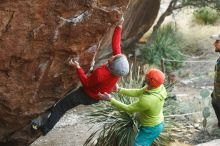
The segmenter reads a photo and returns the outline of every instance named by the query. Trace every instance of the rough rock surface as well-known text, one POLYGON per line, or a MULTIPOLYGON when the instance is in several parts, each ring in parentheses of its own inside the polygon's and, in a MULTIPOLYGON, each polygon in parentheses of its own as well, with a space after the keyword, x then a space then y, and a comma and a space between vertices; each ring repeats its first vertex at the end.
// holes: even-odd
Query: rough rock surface
POLYGON ((220 139, 216 139, 214 140, 213 140, 209 142, 203 143, 195 146, 219 146, 220 144, 220 139))
POLYGON ((109 45, 110 31, 120 19, 122 14, 125 13, 125 23, 123 35, 125 40, 135 36, 138 32, 145 28, 149 29, 156 17, 159 7, 159 0, 145 0, 147 1, 137 0, 132 1, 126 0, 18 0, 1 0, 0 5, 0 99, 0 145, 10 145, 23 146, 28 145, 38 137, 40 133, 33 133, 30 129, 29 124, 32 119, 49 108, 65 94, 69 91, 77 86, 78 80, 74 70, 67 65, 67 59, 73 57, 80 62, 80 65, 88 72, 92 61, 97 53, 100 45, 102 49, 109 45))

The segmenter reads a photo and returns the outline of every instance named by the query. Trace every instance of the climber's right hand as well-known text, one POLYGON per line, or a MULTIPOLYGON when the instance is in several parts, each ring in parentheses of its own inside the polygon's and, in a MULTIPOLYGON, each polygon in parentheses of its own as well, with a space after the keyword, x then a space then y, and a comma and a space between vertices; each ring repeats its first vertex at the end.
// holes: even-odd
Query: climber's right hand
POLYGON ((120 25, 122 25, 124 21, 124 17, 122 16, 119 22, 120 25))
POLYGON ((80 66, 78 62, 73 60, 73 59, 74 58, 70 59, 69 64, 71 66, 78 68, 80 68, 80 66))
POLYGON ((122 16, 118 24, 119 27, 122 28, 122 25, 124 21, 124 17, 122 16))

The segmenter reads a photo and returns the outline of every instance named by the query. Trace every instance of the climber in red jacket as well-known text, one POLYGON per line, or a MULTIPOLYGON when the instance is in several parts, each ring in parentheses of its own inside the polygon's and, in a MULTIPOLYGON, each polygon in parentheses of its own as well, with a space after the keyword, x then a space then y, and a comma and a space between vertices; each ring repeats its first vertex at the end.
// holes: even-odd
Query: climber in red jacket
POLYGON ((125 55, 121 54, 121 49, 120 44, 122 24, 123 21, 121 21, 121 24, 115 27, 114 33, 112 38, 112 42, 113 56, 109 58, 107 63, 102 65, 94 70, 88 77, 80 66, 78 62, 70 60, 69 64, 77 69, 77 73, 79 77, 83 87, 80 87, 76 90, 70 93, 62 99, 55 105, 52 107, 51 111, 47 112, 47 113, 40 116, 32 121, 31 125, 32 129, 36 130, 40 129, 45 136, 54 126, 65 113, 68 110, 77 106, 81 104, 86 105, 90 105, 96 103, 100 100, 98 93, 106 93, 104 92, 110 93, 115 87, 121 76, 127 75, 129 71, 129 64, 127 59, 125 55))

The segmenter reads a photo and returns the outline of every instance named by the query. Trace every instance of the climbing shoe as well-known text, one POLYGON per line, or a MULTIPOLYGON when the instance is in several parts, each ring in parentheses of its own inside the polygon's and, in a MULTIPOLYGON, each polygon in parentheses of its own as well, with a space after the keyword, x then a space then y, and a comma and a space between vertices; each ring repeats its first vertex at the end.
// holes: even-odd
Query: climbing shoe
POLYGON ((31 121, 31 127, 33 130, 37 130, 43 125, 43 121, 42 116, 40 116, 36 118, 31 121))
POLYGON ((47 112, 39 116, 31 121, 31 127, 33 130, 37 130, 44 125, 47 121, 50 115, 50 112, 47 112))

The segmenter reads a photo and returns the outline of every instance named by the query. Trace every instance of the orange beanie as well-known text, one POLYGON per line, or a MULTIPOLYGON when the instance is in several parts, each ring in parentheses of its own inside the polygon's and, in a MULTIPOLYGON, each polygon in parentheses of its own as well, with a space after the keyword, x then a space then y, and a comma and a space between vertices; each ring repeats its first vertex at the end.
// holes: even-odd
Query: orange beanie
POLYGON ((148 80, 148 84, 153 87, 155 87, 155 88, 160 86, 160 85, 164 83, 165 77, 164 73, 157 69, 150 69, 146 75, 146 79, 148 80))

